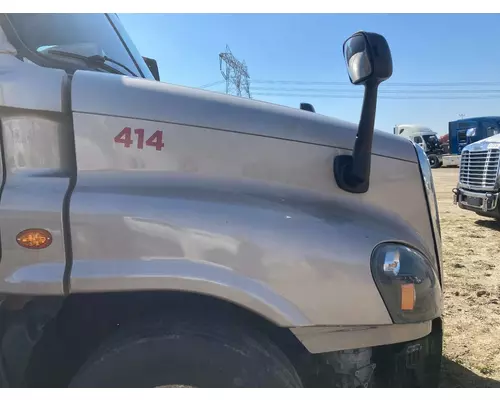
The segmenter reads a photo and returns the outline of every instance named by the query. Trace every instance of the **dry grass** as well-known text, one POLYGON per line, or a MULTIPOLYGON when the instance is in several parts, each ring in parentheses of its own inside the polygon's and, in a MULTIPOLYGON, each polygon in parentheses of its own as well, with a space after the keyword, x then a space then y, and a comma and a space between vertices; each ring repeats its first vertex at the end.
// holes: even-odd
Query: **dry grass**
POLYGON ((433 171, 438 198, 443 245, 444 273, 444 339, 443 386, 481 387, 488 386, 500 387, 500 224, 493 220, 479 216, 475 213, 459 209, 453 203, 451 190, 456 184, 458 176, 458 169, 441 168, 433 171))

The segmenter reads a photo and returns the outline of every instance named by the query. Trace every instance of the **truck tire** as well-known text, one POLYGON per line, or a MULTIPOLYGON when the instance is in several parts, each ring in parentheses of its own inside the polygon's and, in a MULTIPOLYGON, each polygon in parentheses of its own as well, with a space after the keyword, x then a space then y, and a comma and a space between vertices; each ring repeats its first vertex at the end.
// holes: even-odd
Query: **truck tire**
POLYGON ((119 328, 118 333, 113 335, 87 360, 70 382, 70 387, 110 387, 114 388, 189 387, 212 388, 253 387, 280 388, 302 387, 301 381, 293 366, 281 350, 262 334, 247 327, 214 322, 204 324, 197 321, 161 321, 149 324, 142 324, 126 329, 119 328))
POLYGON ((441 165, 441 164, 438 157, 436 155, 432 154, 428 155, 429 164, 431 165, 429 166, 433 169, 439 168, 441 165))

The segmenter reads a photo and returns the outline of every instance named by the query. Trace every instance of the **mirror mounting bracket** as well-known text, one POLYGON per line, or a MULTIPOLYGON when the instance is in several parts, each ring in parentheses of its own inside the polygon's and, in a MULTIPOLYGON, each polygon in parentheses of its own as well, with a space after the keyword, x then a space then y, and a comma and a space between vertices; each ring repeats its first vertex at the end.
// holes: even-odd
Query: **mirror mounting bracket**
POLYGON ((367 192, 369 188, 369 180, 364 180, 360 181, 355 178, 352 174, 353 162, 353 157, 350 155, 339 155, 334 158, 333 166, 335 178, 338 186, 343 190, 352 193, 358 194, 367 192))

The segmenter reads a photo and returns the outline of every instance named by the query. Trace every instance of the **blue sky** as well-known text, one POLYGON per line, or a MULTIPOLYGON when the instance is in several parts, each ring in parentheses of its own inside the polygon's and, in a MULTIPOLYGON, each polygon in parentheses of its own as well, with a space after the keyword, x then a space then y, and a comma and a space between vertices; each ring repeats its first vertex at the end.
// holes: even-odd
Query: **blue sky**
MULTIPOLYGON (((459 119, 461 112, 468 117, 500 114, 500 49, 496 43, 500 35, 500 20, 498 14, 281 14, 120 14, 120 18, 142 55, 158 60, 162 81, 195 87, 221 80, 218 56, 228 43, 235 57, 246 61, 252 81, 251 90, 257 93, 286 93, 298 96, 286 97, 255 95, 254 98, 298 108, 301 102, 311 102, 315 107, 317 112, 358 123, 360 113, 362 88, 348 85, 294 85, 259 83, 254 81, 349 82, 342 54, 342 42, 355 31, 362 30, 380 33, 386 37, 393 55, 394 72, 392 78, 381 85, 380 91, 397 99, 379 99, 376 123, 376 128, 391 132, 394 124, 413 123, 429 126, 440 134, 447 133, 448 121, 459 119), (409 83, 452 84, 447 86, 397 86, 409 83), (317 94, 359 96, 358 98, 339 98, 317 97, 317 94), (464 82, 487 82, 482 86, 456 85, 464 82), (426 99, 400 99, 405 97, 420 96, 426 99), (478 99, 462 99, 466 96, 478 99)), ((224 91, 225 86, 221 84, 207 90, 224 91)))

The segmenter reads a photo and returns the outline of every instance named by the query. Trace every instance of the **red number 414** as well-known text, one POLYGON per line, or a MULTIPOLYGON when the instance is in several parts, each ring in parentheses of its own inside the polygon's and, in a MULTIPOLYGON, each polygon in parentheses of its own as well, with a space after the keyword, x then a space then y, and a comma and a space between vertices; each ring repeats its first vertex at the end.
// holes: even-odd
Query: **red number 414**
MULTIPOLYGON (((146 146, 155 147, 157 151, 161 151, 164 146, 163 139, 163 132, 159 130, 155 132, 144 142, 144 129, 134 129, 134 132, 137 137, 137 149, 144 149, 144 143, 146 146)), ((132 129, 129 127, 125 127, 119 134, 114 137, 114 142, 116 143, 123 144, 128 149, 134 142, 132 138, 132 129)))

